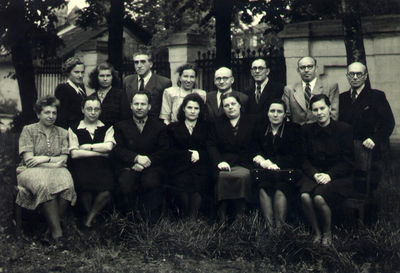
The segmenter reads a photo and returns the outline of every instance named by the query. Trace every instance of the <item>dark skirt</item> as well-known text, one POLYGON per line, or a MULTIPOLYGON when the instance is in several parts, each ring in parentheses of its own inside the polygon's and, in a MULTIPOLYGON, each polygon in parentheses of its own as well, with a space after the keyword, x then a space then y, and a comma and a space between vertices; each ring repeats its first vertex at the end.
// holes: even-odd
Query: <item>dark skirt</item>
POLYGON ((219 201, 223 200, 238 199, 245 199, 248 201, 250 201, 252 197, 251 182, 250 171, 246 168, 239 166, 232 167, 230 172, 226 171, 220 171, 218 175, 217 184, 217 200, 219 201))
POLYGON ((211 178, 207 175, 198 173, 190 171, 187 171, 171 176, 168 186, 171 190, 181 192, 187 192, 192 193, 197 192, 203 195, 209 193, 211 178))
POLYGON ((72 159, 71 166, 71 171, 73 175, 75 187, 78 192, 92 191, 96 192, 107 191, 111 191, 114 186, 114 179, 113 174, 111 170, 108 158, 100 157, 88 157, 84 158, 72 159))
POLYGON ((296 184, 298 180, 302 177, 302 172, 296 169, 276 170, 257 169, 253 169, 251 172, 252 179, 256 186, 260 189, 264 189, 268 195, 273 196, 276 191, 278 190, 282 191, 285 195, 287 197, 293 196, 295 192, 296 188, 296 184))

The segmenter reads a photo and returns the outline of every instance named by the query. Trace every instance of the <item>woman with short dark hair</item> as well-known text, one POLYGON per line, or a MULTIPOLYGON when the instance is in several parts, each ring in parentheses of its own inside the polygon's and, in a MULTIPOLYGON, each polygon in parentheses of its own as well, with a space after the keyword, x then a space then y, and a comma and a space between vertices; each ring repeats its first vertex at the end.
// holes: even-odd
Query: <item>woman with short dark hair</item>
POLYGON ((66 167, 66 163, 68 155, 68 136, 67 131, 60 127, 54 125, 57 115, 57 108, 60 102, 53 96, 47 96, 39 99, 34 107, 39 122, 25 126, 23 129, 19 139, 19 153, 22 157, 22 161, 20 165, 17 169, 17 178, 19 189, 16 201, 19 206, 33 210, 38 207, 46 218, 51 235, 51 238, 57 241, 63 234, 60 223, 62 217, 69 204, 74 204, 76 200, 76 195, 71 175, 66 167))

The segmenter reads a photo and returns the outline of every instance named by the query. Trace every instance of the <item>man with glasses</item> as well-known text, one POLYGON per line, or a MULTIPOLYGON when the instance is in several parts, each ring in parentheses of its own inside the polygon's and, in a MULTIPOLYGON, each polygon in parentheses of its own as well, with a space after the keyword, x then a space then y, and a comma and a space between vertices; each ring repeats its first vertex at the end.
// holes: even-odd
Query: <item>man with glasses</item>
POLYGON ((214 82, 218 90, 218 91, 207 92, 206 103, 208 110, 208 114, 207 118, 211 121, 213 121, 223 115, 223 109, 221 101, 221 95, 225 93, 233 92, 238 94, 242 107, 242 109, 246 109, 248 101, 248 97, 246 94, 232 90, 232 85, 234 82, 234 78, 233 78, 231 69, 225 67, 221 67, 215 71, 214 82))
POLYGON ((325 94, 329 99, 331 103, 331 116, 334 120, 338 119, 339 94, 338 89, 338 84, 336 83, 330 84, 317 77, 317 62, 315 58, 308 56, 299 59, 297 71, 301 78, 301 82, 296 83, 294 86, 286 86, 284 89, 284 93, 282 98, 285 102, 287 106, 287 112, 288 116, 292 121, 301 125, 314 122, 316 121, 316 116, 312 114, 309 104, 311 97, 317 94, 325 94))
POLYGON ((375 187, 380 178, 380 173, 383 167, 382 159, 384 159, 383 155, 388 152, 389 146, 389 138, 394 128, 395 123, 393 114, 384 92, 373 89, 366 85, 366 81, 368 77, 367 69, 365 65, 359 62, 354 62, 348 66, 346 75, 350 86, 350 90, 342 93, 339 97, 339 120, 349 123, 353 126, 353 134, 356 159, 356 163, 360 164, 365 158, 356 158, 364 151, 372 151, 372 186, 375 187))
POLYGON ((151 56, 151 53, 141 51, 134 53, 133 58, 136 74, 125 77, 123 84, 123 88, 127 94, 128 100, 131 103, 133 95, 139 91, 148 90, 151 94, 152 106, 148 116, 158 118, 161 110, 162 98, 164 90, 165 89, 172 86, 171 80, 165 77, 156 74, 151 71, 153 64, 151 56))
POLYGON ((277 83, 270 80, 268 76, 270 72, 270 70, 266 63, 265 59, 257 59, 252 62, 251 69, 251 74, 254 80, 254 83, 246 92, 249 98, 248 107, 248 113, 257 117, 265 117, 267 109, 272 99, 281 98, 283 93, 284 84, 277 83))

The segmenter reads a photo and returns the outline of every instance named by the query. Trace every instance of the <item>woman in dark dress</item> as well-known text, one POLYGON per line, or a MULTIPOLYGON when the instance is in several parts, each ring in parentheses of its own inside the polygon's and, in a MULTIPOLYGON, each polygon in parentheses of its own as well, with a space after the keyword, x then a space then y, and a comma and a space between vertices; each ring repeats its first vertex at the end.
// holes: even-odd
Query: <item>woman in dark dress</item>
POLYGON ((259 183, 259 194, 260 204, 269 229, 273 227, 273 218, 278 229, 285 223, 287 208, 287 199, 295 196, 295 184, 301 176, 301 168, 303 157, 303 152, 301 132, 301 127, 294 123, 286 121, 286 104, 280 99, 273 99, 268 108, 267 120, 257 126, 253 146, 255 150, 253 161, 256 165, 264 170, 260 176, 263 180, 255 181, 259 183))
POLYGON ((97 96, 101 102, 101 106, 102 110, 99 119, 107 126, 113 125, 117 122, 128 119, 132 117, 130 106, 130 103, 127 98, 126 94, 123 90, 118 88, 120 84, 118 74, 111 64, 105 62, 98 65, 89 75, 89 86, 95 90, 97 96))
POLYGON ((109 201, 111 196, 110 192, 113 188, 113 176, 108 159, 108 155, 115 145, 113 126, 105 125, 98 118, 101 112, 100 101, 94 94, 84 99, 82 107, 82 111, 84 114, 84 119, 78 123, 69 128, 70 153, 72 158, 71 163, 72 174, 74 178, 75 186, 87 215, 83 225, 91 228, 93 219, 105 206, 109 201))
POLYGON ((173 191, 179 192, 180 200, 185 214, 195 218, 201 206, 204 195, 208 193, 210 177, 209 176, 209 159, 206 148, 206 142, 209 128, 204 120, 205 106, 203 99, 196 93, 188 95, 184 98, 177 115, 178 121, 168 124, 168 132, 170 143, 170 156, 171 162, 170 171, 171 181, 170 185, 173 191))
POLYGON ((67 129, 72 125, 80 121, 83 117, 81 109, 81 105, 82 101, 86 96, 85 86, 84 88, 83 80, 85 68, 84 64, 79 58, 75 57, 70 57, 63 65, 63 73, 67 75, 68 79, 66 83, 62 83, 57 86, 55 90, 55 97, 60 101, 60 105, 57 118, 56 125, 60 126, 67 129))
POLYGON ((314 235, 313 242, 318 243, 322 241, 322 245, 327 246, 331 245, 332 241, 331 228, 331 208, 339 203, 351 192, 352 186, 352 176, 354 155, 353 142, 352 127, 347 124, 330 119, 330 112, 331 108, 329 98, 325 95, 322 94, 313 96, 310 102, 310 106, 313 115, 317 116, 317 122, 303 126, 305 153, 305 158, 303 166, 304 177, 298 182, 301 186, 300 191, 301 199, 304 212, 313 230, 314 235), (322 219, 318 219, 315 211, 315 207, 318 211, 322 219), (321 220, 322 232, 319 226, 319 220, 321 220))
POLYGON ((250 173, 249 169, 252 165, 250 159, 250 144, 254 126, 254 120, 241 114, 241 107, 240 100, 237 94, 233 93, 229 93, 221 95, 221 101, 225 115, 218 119, 211 128, 208 143, 208 151, 213 165, 214 175, 217 182, 216 189, 218 205, 218 215, 221 222, 226 220, 228 205, 232 204, 235 209, 235 215, 242 214, 245 208, 246 200, 251 200, 252 195, 250 173))

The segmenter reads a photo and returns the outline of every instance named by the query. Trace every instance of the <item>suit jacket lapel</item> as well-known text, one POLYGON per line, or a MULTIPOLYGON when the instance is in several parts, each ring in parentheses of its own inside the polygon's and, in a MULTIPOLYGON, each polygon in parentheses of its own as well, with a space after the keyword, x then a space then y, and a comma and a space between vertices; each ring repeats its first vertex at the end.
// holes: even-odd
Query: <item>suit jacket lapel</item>
POLYGON ((152 91, 156 84, 156 81, 154 72, 152 72, 152 74, 149 80, 145 86, 145 89, 150 92, 152 92, 152 91))
POLYGON ((317 78, 316 84, 315 85, 311 93, 312 95, 312 96, 317 94, 321 94, 324 92, 322 92, 324 88, 322 82, 317 78))
POLYGON ((215 91, 214 93, 210 94, 210 103, 211 107, 214 112, 215 116, 217 116, 219 111, 217 99, 217 92, 215 91))
POLYGON ((303 84, 299 83, 293 88, 295 89, 294 96, 295 99, 304 111, 307 112, 307 109, 304 94, 303 90, 302 85, 303 84))

